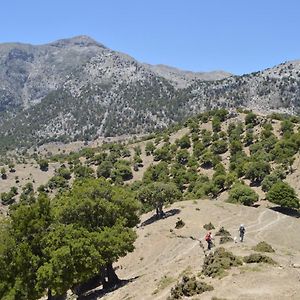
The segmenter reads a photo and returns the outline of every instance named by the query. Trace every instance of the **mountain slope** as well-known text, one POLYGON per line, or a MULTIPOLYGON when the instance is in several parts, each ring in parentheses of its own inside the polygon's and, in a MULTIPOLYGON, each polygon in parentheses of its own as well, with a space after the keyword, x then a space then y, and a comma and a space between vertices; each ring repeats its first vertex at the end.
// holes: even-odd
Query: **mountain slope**
POLYGON ((90 140, 100 136, 110 136, 150 132, 167 126, 175 122, 179 122, 192 115, 216 107, 234 107, 241 106, 266 112, 277 110, 282 112, 297 113, 300 106, 300 61, 289 62, 264 71, 241 76, 231 76, 225 72, 194 73, 180 70, 166 66, 152 66, 140 63, 129 56, 109 49, 86 36, 79 36, 69 39, 60 40, 46 45, 36 46, 20 44, 0 44, 0 145, 4 149, 19 147, 25 147, 50 141, 90 140))
POLYGON ((185 71, 172 67, 165 65, 146 65, 151 70, 160 76, 165 78, 172 82, 176 87, 180 88, 184 88, 193 82, 197 80, 210 81, 223 79, 232 76, 232 74, 223 71, 201 72, 197 72, 185 71))

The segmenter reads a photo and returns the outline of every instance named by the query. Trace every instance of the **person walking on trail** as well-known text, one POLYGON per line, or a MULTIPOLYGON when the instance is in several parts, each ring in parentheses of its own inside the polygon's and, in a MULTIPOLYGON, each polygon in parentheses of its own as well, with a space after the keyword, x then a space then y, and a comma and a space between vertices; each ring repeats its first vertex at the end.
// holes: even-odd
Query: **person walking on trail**
POLYGON ((208 248, 206 249, 211 250, 212 246, 212 236, 210 231, 206 234, 205 239, 207 243, 208 247, 208 248))
POLYGON ((240 243, 241 242, 243 242, 245 233, 245 228, 243 224, 241 224, 239 228, 240 243))

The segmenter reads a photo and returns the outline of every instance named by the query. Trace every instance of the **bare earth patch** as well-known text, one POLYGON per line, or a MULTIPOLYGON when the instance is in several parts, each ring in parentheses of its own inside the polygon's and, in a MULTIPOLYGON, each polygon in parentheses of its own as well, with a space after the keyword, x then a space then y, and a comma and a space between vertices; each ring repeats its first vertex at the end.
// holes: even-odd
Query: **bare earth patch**
MULTIPOLYGON (((138 238, 135 244, 136 250, 120 260, 116 265, 118 269, 117 274, 123 279, 135 279, 121 288, 108 294, 100 299, 114 300, 125 299, 166 299, 170 293, 171 283, 175 277, 178 282, 187 268, 195 275, 200 274, 204 257, 204 253, 198 242, 189 237, 200 239, 206 247, 204 239, 206 231, 202 225, 212 222, 217 229, 212 230, 213 235, 220 226, 224 226, 234 237, 238 235, 238 228, 240 223, 244 223, 246 228, 245 243, 228 243, 223 246, 238 256, 245 256, 253 253, 252 247, 263 240, 271 245, 277 252, 269 254, 279 265, 251 264, 233 268, 228 271, 228 275, 220 279, 203 278, 206 283, 213 285, 214 290, 202 294, 194 299, 211 299, 215 297, 229 299, 263 300, 268 299, 299 299, 300 291, 300 270, 292 266, 300 262, 300 220, 262 207, 254 208, 225 203, 218 201, 200 200, 196 202, 192 201, 187 201, 174 204, 166 210, 181 209, 180 213, 158 221, 146 226, 137 228, 138 238), (185 226, 174 233, 171 229, 175 226, 178 216, 185 222, 185 226), (163 278, 172 278, 166 285, 157 285, 163 278)), ((143 222, 152 216, 153 212, 142 216, 143 222)), ((219 246, 217 237, 215 243, 218 248, 219 246)))

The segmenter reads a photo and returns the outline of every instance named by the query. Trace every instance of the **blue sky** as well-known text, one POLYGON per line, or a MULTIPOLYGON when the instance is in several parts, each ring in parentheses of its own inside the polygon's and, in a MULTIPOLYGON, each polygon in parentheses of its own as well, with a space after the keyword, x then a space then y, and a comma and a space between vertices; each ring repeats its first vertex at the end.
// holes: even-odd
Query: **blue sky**
POLYGON ((266 68, 288 60, 300 59, 300 40, 299 36, 300 24, 300 1, 296 0, 205 0, 51 0, 2 0, 1 4, 0 17, 0 42, 10 42, 15 41, 36 44, 40 44, 77 35, 88 35, 112 49, 127 53, 140 61, 155 64, 160 63, 178 67, 183 69, 197 71, 224 70, 237 74, 242 74, 266 68))

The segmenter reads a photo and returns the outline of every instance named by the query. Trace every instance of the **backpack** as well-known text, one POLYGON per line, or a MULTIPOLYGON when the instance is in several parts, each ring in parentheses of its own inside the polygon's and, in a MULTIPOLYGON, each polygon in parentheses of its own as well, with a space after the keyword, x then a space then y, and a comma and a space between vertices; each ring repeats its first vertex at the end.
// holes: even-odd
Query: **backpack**
POLYGON ((207 241, 210 241, 211 239, 211 237, 209 233, 207 233, 205 237, 206 242, 207 241))
POLYGON ((245 232, 245 228, 244 227, 240 227, 240 230, 239 230, 241 234, 244 234, 245 232))

